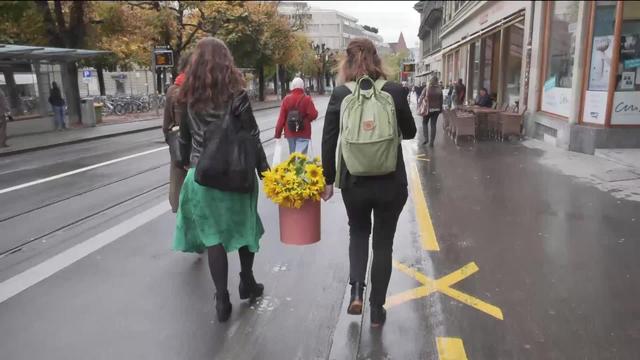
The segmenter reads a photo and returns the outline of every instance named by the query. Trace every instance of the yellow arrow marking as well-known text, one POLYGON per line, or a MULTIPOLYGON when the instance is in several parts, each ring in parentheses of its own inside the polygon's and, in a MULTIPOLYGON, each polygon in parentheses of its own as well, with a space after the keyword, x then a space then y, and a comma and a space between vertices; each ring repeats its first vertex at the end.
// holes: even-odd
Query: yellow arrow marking
POLYGON ((422 284, 422 286, 391 296, 387 298, 385 307, 388 308, 401 304, 405 302, 425 297, 435 292, 439 292, 500 320, 503 320, 503 314, 500 308, 455 289, 450 287, 465 279, 479 270, 476 264, 472 262, 453 272, 436 280, 434 280, 414 269, 394 260, 393 266, 399 270, 422 284))
POLYGON ((467 360, 466 351, 465 353, 463 342, 460 338, 437 337, 436 340, 438 353, 439 355, 439 360, 467 360))
POLYGON ((419 227, 419 232, 421 239, 423 249, 429 251, 439 251, 440 249, 436 237, 434 228, 431 219, 423 191, 420 178, 418 172, 417 166, 414 164, 411 170, 411 189, 413 196, 413 200, 415 207, 416 217, 419 227))

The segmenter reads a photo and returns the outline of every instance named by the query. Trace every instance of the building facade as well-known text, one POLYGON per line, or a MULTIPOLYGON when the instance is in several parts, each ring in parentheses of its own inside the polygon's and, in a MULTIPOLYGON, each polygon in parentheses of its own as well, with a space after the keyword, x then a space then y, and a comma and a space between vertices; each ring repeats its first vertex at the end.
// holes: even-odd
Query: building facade
POLYGON ((384 44, 382 36, 366 30, 358 23, 358 19, 354 17, 335 10, 328 10, 310 7, 305 2, 281 2, 278 8, 280 13, 287 15, 293 21, 299 21, 303 18, 304 28, 304 32, 311 41, 317 44, 323 44, 330 49, 335 50, 345 50, 351 39, 364 37, 370 40, 380 49, 384 50, 388 47, 384 44))
MULTIPOLYGON (((640 49, 640 3, 632 1, 566 1, 544 2, 518 1, 442 1, 442 25, 440 31, 441 49, 435 54, 442 59, 442 79, 446 82, 462 79, 467 88, 467 101, 477 97, 479 89, 486 88, 497 106, 514 105, 526 110, 525 132, 529 136, 540 138, 566 149, 593 154, 596 148, 640 147, 640 49)), ((421 25, 422 52, 422 71, 435 60, 425 57, 425 49, 429 48, 428 32, 421 25)), ((426 9, 433 13, 434 2, 416 4, 416 9, 426 9)), ((425 20, 424 25, 431 32, 433 28, 425 20)))
POLYGON ((419 82, 426 82, 429 77, 434 76, 442 80, 442 70, 443 66, 441 50, 442 46, 441 38, 442 18, 444 1, 421 1, 414 6, 415 10, 420 13, 420 26, 418 36, 420 40, 420 45, 418 53, 416 67, 416 76, 419 82))

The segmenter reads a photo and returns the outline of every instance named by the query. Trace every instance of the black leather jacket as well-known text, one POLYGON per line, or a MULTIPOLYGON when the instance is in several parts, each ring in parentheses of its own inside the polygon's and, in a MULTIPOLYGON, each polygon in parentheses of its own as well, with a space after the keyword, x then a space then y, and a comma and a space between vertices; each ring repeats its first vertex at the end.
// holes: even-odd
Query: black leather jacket
MULTIPOLYGON (((230 107, 225 106, 223 110, 210 110, 198 112, 193 112, 188 108, 188 115, 181 127, 180 134, 182 142, 187 145, 183 151, 183 159, 190 159, 189 167, 195 167, 198 162, 204 146, 204 134, 205 130, 211 122, 218 121, 223 121, 226 109, 230 107), (187 144, 191 144, 190 148, 187 144)), ((240 128, 250 133, 256 139, 257 151, 256 157, 257 161, 256 168, 260 177, 262 172, 268 170, 269 166, 260 138, 260 131, 254 117, 249 98, 246 92, 243 91, 232 100, 230 111, 233 112, 235 120, 240 122, 240 128)))

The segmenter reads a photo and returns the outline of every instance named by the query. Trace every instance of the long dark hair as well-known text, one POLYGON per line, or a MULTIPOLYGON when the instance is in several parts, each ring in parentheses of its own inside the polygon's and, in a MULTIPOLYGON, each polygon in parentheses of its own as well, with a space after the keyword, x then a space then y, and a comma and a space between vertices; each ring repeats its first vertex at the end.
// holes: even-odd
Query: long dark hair
POLYGON ((187 105, 195 111, 200 111, 209 108, 219 108, 232 99, 244 86, 244 80, 242 74, 235 66, 233 57, 230 51, 223 41, 212 37, 208 37, 199 41, 191 57, 191 62, 186 71, 185 83, 181 86, 179 100, 187 105))
POLYGON ((346 57, 343 58, 338 67, 339 78, 339 82, 344 83, 344 82, 355 81, 362 76, 367 75, 375 80, 380 78, 387 79, 387 75, 383 69, 382 62, 378 54, 375 46, 371 40, 364 38, 356 38, 350 42, 346 50, 346 57))

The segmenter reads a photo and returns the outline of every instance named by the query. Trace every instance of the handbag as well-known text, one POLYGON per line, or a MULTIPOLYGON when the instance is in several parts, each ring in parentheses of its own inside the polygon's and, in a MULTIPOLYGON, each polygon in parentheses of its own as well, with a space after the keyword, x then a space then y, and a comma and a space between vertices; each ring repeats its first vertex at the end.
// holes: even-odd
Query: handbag
POLYGON ((255 172, 257 161, 257 148, 256 139, 246 130, 240 126, 239 116, 232 111, 232 105, 236 101, 231 101, 222 121, 215 121, 208 125, 204 132, 204 146, 195 171, 195 181, 200 185, 230 192, 247 193, 252 192, 255 188, 256 177, 255 172))
MULTIPOLYGON (((421 116, 427 116, 429 112, 427 96, 423 96, 418 108, 418 114, 421 116)), ((422 91, 426 91, 426 88, 425 90, 422 91)))
POLYGON ((170 157, 173 164, 184 165, 185 163, 183 156, 184 151, 180 148, 183 146, 183 142, 180 137, 180 130, 178 126, 175 126, 170 129, 166 136, 166 141, 169 146, 170 157))

